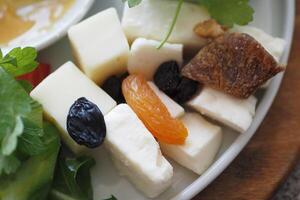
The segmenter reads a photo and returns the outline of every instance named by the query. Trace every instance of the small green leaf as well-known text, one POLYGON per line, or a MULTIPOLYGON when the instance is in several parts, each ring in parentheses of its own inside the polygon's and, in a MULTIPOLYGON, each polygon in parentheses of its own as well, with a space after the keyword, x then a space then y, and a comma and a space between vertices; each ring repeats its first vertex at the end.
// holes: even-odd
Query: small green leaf
POLYGON ((23 123, 24 121, 24 126, 25 126, 23 134, 19 137, 18 146, 18 150, 24 154, 26 155, 33 156, 38 155, 44 152, 47 148, 42 140, 42 137, 44 133, 42 128, 39 127, 39 124, 37 124, 31 121, 26 118, 24 118, 23 123))
POLYGON ((93 194, 91 184, 90 172, 90 168, 96 163, 92 158, 86 157, 81 157, 76 159, 66 158, 60 158, 56 171, 54 180, 53 187, 50 193, 50 199, 53 200, 93 200, 93 194))
POLYGON ((35 60, 37 56, 37 52, 34 48, 30 47, 23 48, 17 47, 19 48, 15 48, 9 52, 6 56, 0 60, 0 66, 4 68, 7 72, 14 76, 19 76, 25 74, 26 74, 32 71, 36 68, 38 63, 35 60))
POLYGON ((235 24, 242 25, 246 25, 253 20, 253 16, 254 12, 253 8, 249 5, 249 0, 197 0, 197 2, 206 7, 212 17, 213 18, 221 24, 227 26, 227 27, 231 27, 235 24))
MULTIPOLYGON (((143 1, 141 0, 127 0, 128 4, 128 5, 130 8, 134 7, 138 5, 143 1)), ((126 0, 123 0, 123 2, 126 2, 126 0)))

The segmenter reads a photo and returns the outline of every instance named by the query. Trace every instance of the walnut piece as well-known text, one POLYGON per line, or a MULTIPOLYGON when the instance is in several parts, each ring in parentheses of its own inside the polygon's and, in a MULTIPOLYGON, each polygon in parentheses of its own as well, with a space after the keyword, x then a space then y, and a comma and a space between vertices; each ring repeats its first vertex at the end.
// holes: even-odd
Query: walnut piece
POLYGON ((262 45, 249 35, 241 33, 227 33, 219 37, 201 49, 197 55, 182 69, 182 75, 186 77, 227 93, 239 98, 247 98, 251 95, 263 84, 269 79, 278 73, 284 71, 284 68, 279 65, 275 60, 262 46, 262 45))
POLYGON ((224 28, 213 19, 209 19, 197 24, 194 28, 194 31, 198 36, 206 38, 215 38, 224 34, 225 32, 224 28))

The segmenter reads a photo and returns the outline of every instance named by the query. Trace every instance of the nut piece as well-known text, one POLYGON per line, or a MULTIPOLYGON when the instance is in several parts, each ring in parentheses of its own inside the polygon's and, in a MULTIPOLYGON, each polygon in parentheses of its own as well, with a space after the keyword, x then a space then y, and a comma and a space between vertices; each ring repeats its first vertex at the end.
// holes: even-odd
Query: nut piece
POLYGON ((215 38, 224 34, 225 32, 224 28, 213 19, 209 19, 197 24, 194 28, 194 31, 198 36, 206 38, 215 38))
POLYGON ((247 98, 252 94, 263 84, 269 79, 284 70, 266 50, 253 38, 247 34, 237 33, 230 33, 219 37, 209 44, 201 49, 199 53, 182 69, 182 75, 214 88, 225 92, 239 98, 247 98))

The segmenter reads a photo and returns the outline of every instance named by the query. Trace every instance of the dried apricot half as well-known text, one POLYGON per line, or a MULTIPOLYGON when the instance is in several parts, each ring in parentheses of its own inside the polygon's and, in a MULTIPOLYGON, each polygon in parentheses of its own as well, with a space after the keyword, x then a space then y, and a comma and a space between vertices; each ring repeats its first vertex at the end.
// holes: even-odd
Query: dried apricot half
POLYGON ((153 135, 156 138, 161 142, 172 144, 184 144, 186 138, 188 134, 187 130, 183 123, 179 120, 171 117, 171 116, 165 105, 163 104, 159 98, 148 85, 146 80, 143 76, 139 75, 130 75, 123 81, 122 85, 122 89, 125 99, 127 103, 135 112, 138 116, 143 122, 147 128, 153 135))

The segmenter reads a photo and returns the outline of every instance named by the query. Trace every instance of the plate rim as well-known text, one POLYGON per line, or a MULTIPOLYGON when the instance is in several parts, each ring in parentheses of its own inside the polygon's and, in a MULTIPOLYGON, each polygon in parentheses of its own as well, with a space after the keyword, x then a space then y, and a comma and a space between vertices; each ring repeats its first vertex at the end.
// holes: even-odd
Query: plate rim
MULTIPOLYGON (((255 116, 252 124, 248 130, 244 133, 238 136, 237 138, 223 154, 219 159, 214 162, 208 170, 187 187, 174 197, 170 200, 188 200, 194 197, 204 189, 218 177, 231 163, 239 154, 244 148, 256 132, 259 127, 267 114, 278 92, 283 79, 284 73, 282 73, 275 77, 272 81, 270 85, 262 99, 257 109, 257 112, 255 116)), ((283 23, 284 24, 283 39, 287 42, 284 53, 280 61, 287 64, 290 54, 293 36, 294 32, 295 12, 295 0, 285 0, 285 19, 283 23)))
MULTIPOLYGON (((50 46, 66 35, 69 27, 77 23, 82 19, 85 17, 85 16, 89 11, 93 4, 94 4, 95 0, 85 0, 81 2, 81 6, 76 9, 77 10, 77 14, 75 15, 71 15, 70 12, 74 8, 75 10, 76 0, 74 2, 74 5, 66 12, 62 18, 59 23, 61 24, 60 28, 49 31, 48 33, 41 37, 40 35, 39 37, 32 39, 34 40, 29 42, 29 41, 22 43, 18 44, 22 47, 31 46, 35 48, 39 51, 44 49, 50 46)), ((2 51, 5 53, 12 49, 13 47, 14 46, 10 45, 5 46, 5 45, 1 47, 2 51)))

